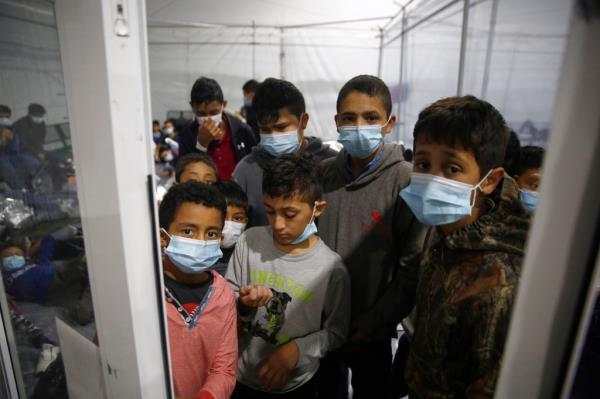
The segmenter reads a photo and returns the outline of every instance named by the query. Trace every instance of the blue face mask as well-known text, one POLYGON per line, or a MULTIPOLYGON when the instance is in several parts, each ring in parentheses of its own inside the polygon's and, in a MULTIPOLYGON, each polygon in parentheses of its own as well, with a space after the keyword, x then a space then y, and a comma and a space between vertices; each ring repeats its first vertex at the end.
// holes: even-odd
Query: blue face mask
POLYGON ((245 107, 250 107, 252 104, 252 102, 248 99, 245 97, 244 98, 243 103, 245 107))
POLYGON ((295 245, 302 243, 313 235, 317 233, 317 227, 314 221, 317 203, 315 201, 315 204, 313 208, 313 212, 310 221, 305 228, 302 234, 291 243, 295 245))
POLYGON ((538 196, 538 192, 522 189, 520 192, 520 198, 529 213, 533 213, 536 209, 539 198, 538 196))
POLYGON ((31 118, 32 122, 36 124, 40 124, 44 122, 44 118, 42 117, 31 116, 31 118))
POLYGON ((12 121, 8 118, 0 118, 0 126, 5 127, 11 127, 12 125, 12 121))
POLYGON ((412 172, 411 177, 411 183, 399 193, 411 209, 413 213, 422 224, 435 226, 449 224, 456 222, 466 217, 471 215, 472 209, 476 199, 477 191, 492 171, 492 170, 475 186, 433 175, 412 172))
POLYGON ((295 153, 299 149, 300 145, 298 138, 298 131, 289 131, 291 132, 286 132, 270 134, 260 134, 260 146, 266 150, 270 154, 275 157, 278 157, 287 154, 295 153))
POLYGON ((16 271, 23 268, 26 264, 26 259, 22 256, 15 255, 4 258, 2 262, 5 271, 10 272, 16 271))
POLYGON ((349 126, 340 126, 338 142, 342 144, 345 150, 354 158, 363 159, 367 158, 375 152, 383 143, 383 138, 381 130, 388 124, 390 119, 383 125, 371 125, 349 126))
MULTIPOLYGON (((208 270, 223 256, 222 252, 220 248, 220 240, 211 240, 207 241, 191 239, 173 235, 169 235, 170 241, 168 246, 165 250, 165 253, 173 264, 184 273, 189 274, 198 274, 208 270)), ((168 233, 163 229, 161 230, 168 235, 168 233)))

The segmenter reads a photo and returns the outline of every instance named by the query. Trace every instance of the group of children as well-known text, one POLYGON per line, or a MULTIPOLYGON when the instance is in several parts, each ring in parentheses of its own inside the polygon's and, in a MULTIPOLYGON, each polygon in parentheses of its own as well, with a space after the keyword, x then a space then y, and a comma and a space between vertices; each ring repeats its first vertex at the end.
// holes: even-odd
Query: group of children
POLYGON ((347 398, 349 369, 354 398, 393 398, 392 380, 404 377, 392 374, 391 340, 400 321, 408 325, 410 348, 403 372, 410 398, 493 397, 521 268, 528 228, 537 197, 543 150, 523 147, 512 178, 504 170, 510 133, 501 114, 490 104, 471 96, 451 97, 436 101, 421 112, 414 129, 414 162, 404 161, 402 145, 384 143, 384 136, 392 131, 395 121, 389 88, 377 77, 362 75, 349 80, 339 91, 335 120, 343 150, 336 154, 304 136, 309 120, 302 94, 292 83, 270 78, 259 84, 251 102, 260 130, 260 142, 232 166, 234 152, 226 148, 231 122, 223 113, 224 101, 211 81, 195 82, 191 106, 201 119, 193 122, 184 146, 190 152, 177 160, 176 183, 161 200, 159 213, 169 339, 175 395, 179 398, 347 398), (209 87, 207 93, 196 92, 197 85, 209 87))

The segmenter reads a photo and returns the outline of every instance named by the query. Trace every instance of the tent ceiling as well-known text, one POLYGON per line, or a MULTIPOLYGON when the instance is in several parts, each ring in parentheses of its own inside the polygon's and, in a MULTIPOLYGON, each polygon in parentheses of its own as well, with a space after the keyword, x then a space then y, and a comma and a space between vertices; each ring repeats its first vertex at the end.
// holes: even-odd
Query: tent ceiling
MULTIPOLYGON (((257 25, 271 25, 281 26, 311 24, 327 22, 390 17, 398 12, 400 2, 391 0, 382 0, 366 2, 362 0, 304 0, 300 1, 292 0, 221 0, 212 2, 193 0, 147 0, 148 23, 157 23, 172 22, 250 25, 254 20, 257 25)), ((370 27, 384 26, 386 19, 368 21, 370 27)))

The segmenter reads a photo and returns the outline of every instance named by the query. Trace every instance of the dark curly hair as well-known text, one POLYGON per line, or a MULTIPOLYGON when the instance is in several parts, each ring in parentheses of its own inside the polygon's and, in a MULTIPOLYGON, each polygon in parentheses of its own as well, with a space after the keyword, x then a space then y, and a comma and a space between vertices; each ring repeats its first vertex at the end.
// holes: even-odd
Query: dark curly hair
POLYGON ((239 184, 232 180, 226 181, 220 181, 213 184, 213 186, 217 188, 222 193, 226 200, 227 206, 234 206, 239 207, 243 209, 248 213, 248 199, 246 194, 243 190, 239 184))
POLYGON ((206 207, 218 209, 222 215, 222 223, 224 224, 226 213, 226 202, 224 197, 218 189, 210 185, 198 182, 193 181, 184 183, 173 185, 164 197, 159 208, 159 223, 161 228, 168 229, 169 225, 172 223, 181 204, 189 202, 190 203, 200 204, 206 207))
POLYGON ((544 155, 545 155, 545 149, 541 147, 537 146, 525 146, 521 148, 520 157, 517 169, 515 175, 521 175, 528 169, 538 169, 542 167, 544 155))
POLYGON ((291 82, 274 78, 268 78, 257 86, 256 92, 252 101, 252 106, 257 115, 258 122, 267 123, 278 119, 279 115, 279 110, 286 109, 299 119, 306 109, 303 95, 291 82))
POLYGON ((296 193, 300 194, 301 199, 311 205, 322 198, 322 188, 320 184, 320 178, 321 172, 319 164, 312 156, 306 154, 302 155, 292 154, 294 155, 285 155, 274 159, 268 162, 264 168, 263 181, 263 194, 267 194, 271 197, 279 197, 290 198, 296 193))

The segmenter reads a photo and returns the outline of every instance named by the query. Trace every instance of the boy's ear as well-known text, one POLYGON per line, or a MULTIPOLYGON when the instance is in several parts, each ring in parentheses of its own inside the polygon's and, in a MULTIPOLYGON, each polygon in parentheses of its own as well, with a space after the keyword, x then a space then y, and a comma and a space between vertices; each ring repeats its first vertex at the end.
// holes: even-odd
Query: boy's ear
POLYGON ((165 248, 169 245, 170 241, 170 239, 166 233, 165 232, 163 228, 162 227, 159 231, 159 235, 160 243, 161 248, 165 248))
POLYGON ((387 124, 382 130, 383 135, 389 134, 392 130, 395 124, 396 120, 396 116, 393 114, 392 114, 387 124))
POLYGON ((334 115, 334 123, 335 121, 337 131, 339 132, 338 123, 338 114, 334 115))
POLYGON ((315 218, 316 218, 322 215, 324 212, 327 206, 327 202, 323 200, 319 201, 317 201, 315 205, 315 218))
POLYGON ((305 112, 301 115, 299 127, 299 130, 303 130, 302 131, 306 129, 309 119, 309 114, 305 112))
POLYGON ((481 183, 480 188, 481 192, 485 195, 489 195, 493 192, 504 177, 505 172, 502 167, 497 167, 490 173, 486 180, 481 183))
POLYGON ((227 105, 227 101, 225 99, 222 104, 223 104, 223 109, 226 109, 227 105))

